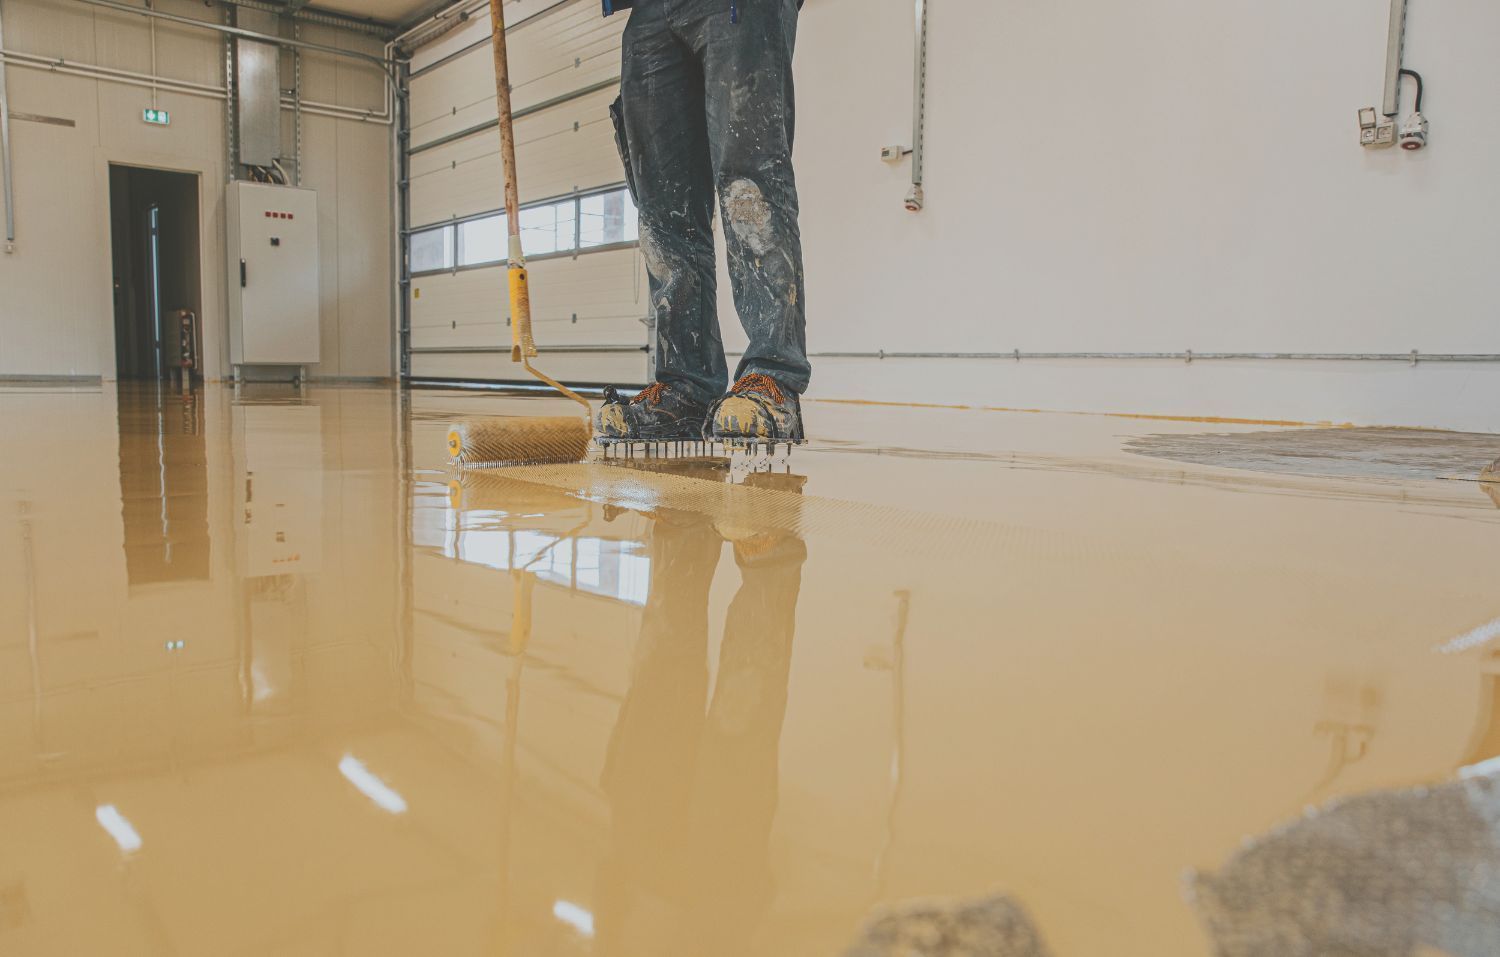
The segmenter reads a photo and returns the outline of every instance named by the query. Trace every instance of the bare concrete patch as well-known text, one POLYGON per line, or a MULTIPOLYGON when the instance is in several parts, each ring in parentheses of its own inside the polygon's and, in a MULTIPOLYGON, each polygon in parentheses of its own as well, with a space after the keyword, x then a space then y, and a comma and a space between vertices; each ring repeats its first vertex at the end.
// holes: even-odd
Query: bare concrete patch
POLYGON ((1129 439, 1124 450, 1146 457, 1261 472, 1301 475, 1402 479, 1477 478, 1500 457, 1500 435, 1393 428, 1333 428, 1177 435, 1152 435, 1129 439))

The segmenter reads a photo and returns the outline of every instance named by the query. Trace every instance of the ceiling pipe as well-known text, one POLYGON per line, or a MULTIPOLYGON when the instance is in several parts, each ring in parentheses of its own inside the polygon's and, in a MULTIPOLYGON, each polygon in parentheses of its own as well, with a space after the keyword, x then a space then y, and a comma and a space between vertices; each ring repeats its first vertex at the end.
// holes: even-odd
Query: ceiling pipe
POLYGON ((284 6, 260 0, 216 0, 221 4, 253 9, 284 16, 290 16, 301 22, 360 32, 387 40, 393 37, 399 28, 395 24, 384 21, 340 14, 299 4, 294 11, 291 5, 284 6))
POLYGON ((292 49, 304 49, 368 62, 380 68, 392 86, 396 83, 393 70, 396 60, 301 40, 290 39, 240 28, 167 13, 108 0, 73 0, 76 2, 124 13, 165 20, 193 27, 292 49))

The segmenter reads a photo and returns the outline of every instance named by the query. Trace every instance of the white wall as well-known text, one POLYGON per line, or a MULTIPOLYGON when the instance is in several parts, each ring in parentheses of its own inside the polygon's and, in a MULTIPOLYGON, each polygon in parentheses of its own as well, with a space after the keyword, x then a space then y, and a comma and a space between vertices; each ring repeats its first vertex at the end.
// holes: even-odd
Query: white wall
MULTIPOLYGON (((11 66, 6 67, 11 110, 72 119, 75 128, 12 121, 17 249, 0 258, 0 375, 115 376, 110 252, 108 164, 123 163, 199 174, 205 372, 211 379, 226 374, 223 187, 226 163, 222 100, 162 92, 158 104, 172 114, 169 127, 147 126, 140 117, 152 94, 144 88, 11 66)), ((304 185, 319 190, 323 361, 313 372, 325 376, 389 376, 392 368, 392 240, 390 127, 306 114, 303 121, 304 185)), ((6 49, 140 73, 151 71, 149 28, 146 19, 61 0, 3 0, 6 49)), ((379 111, 383 105, 382 75, 372 66, 321 54, 303 56, 304 98, 379 111)), ((224 56, 219 35, 163 21, 157 24, 159 74, 204 85, 223 86, 224 56)), ((319 26, 303 26, 302 39, 379 54, 382 42, 375 38, 319 26)), ((182 0, 159 0, 157 10, 218 22, 219 8, 182 0)))
MULTIPOLYGON (((1406 64, 1425 73, 1433 144, 1425 153, 1365 152, 1356 143, 1355 110, 1380 101, 1389 5, 1385 0, 1244 3, 954 0, 929 5, 927 211, 913 215, 902 208, 910 168, 880 163, 879 146, 910 141, 912 0, 811 0, 802 14, 797 57, 798 109, 796 156, 806 257, 810 347, 821 351, 1230 351, 1500 353, 1500 178, 1494 174, 1500 129, 1489 117, 1500 78, 1500 5, 1481 0, 1412 5, 1406 64)), ((1087 410, 1445 425, 1500 431, 1496 366, 1381 363, 980 362, 929 360, 825 360, 817 363, 811 395, 1087 410)), ((720 304, 731 349, 740 341, 725 281, 720 304)))

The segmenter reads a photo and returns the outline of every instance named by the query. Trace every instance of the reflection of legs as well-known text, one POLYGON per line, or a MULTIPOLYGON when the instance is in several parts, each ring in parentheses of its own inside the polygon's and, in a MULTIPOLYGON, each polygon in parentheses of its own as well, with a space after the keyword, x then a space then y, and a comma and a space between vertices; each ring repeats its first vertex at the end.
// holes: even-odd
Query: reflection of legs
POLYGON ((735 553, 744 580, 728 611, 717 679, 700 747, 688 821, 688 844, 694 861, 695 895, 702 895, 692 911, 700 923, 700 951, 726 955, 746 945, 771 896, 768 844, 777 804, 779 743, 786 706, 796 608, 806 547, 800 539, 787 537, 759 550, 737 542, 735 553))
POLYGON ((609 744, 602 780, 612 811, 613 847, 605 867, 599 899, 599 944, 603 954, 619 948, 615 941, 629 906, 631 890, 653 881, 667 869, 689 793, 707 697, 707 608, 709 591, 723 541, 704 516, 669 514, 658 516, 649 542, 650 588, 642 616, 631 681, 609 744))

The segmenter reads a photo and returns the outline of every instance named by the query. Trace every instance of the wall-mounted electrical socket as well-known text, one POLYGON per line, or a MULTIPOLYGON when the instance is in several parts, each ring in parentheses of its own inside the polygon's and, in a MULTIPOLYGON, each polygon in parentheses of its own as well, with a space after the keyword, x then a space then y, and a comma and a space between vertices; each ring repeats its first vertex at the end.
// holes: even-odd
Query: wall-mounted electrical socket
POLYGON ((882 161, 889 162, 898 162, 911 151, 907 148, 898 144, 885 146, 881 148, 880 154, 882 161))
POLYGON ((1427 144, 1429 127, 1428 121, 1419 113, 1411 113, 1399 130, 1400 147, 1408 151, 1422 150, 1427 144))
POLYGON ((1373 106, 1358 110, 1360 133, 1360 144, 1366 148, 1384 148, 1394 145, 1396 141, 1396 131, 1394 123, 1388 120, 1383 122, 1373 106))

